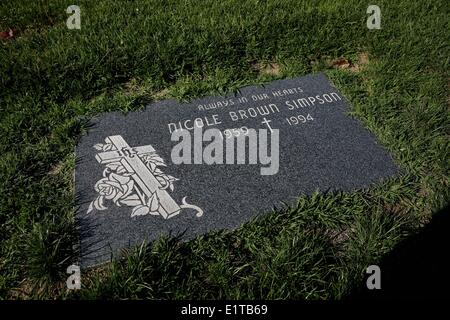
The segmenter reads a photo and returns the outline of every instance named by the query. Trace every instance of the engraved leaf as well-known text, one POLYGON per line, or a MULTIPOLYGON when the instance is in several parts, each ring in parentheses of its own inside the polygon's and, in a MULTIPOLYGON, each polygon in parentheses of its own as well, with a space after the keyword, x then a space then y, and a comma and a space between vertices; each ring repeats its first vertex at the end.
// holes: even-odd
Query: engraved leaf
POLYGON ((130 177, 134 174, 132 172, 128 172, 126 170, 122 172, 125 172, 120 174, 122 175, 120 176, 126 177, 130 177))
POLYGON ((91 212, 92 210, 93 212, 94 205, 94 201, 92 201, 89 206, 87 212, 87 214, 91 212))
POLYGON ((108 151, 112 150, 113 146, 113 145, 108 143, 108 144, 103 145, 103 146, 102 150, 104 151, 108 151))
POLYGON ((170 175, 166 175, 166 179, 171 182, 173 181, 177 181, 180 180, 170 175))
POLYGON ((104 206, 104 196, 100 196, 95 200, 94 201, 94 206, 96 209, 101 211, 102 210, 106 210, 107 208, 108 207, 104 206))
POLYGON ((156 176, 157 181, 163 186, 165 186, 167 183, 166 179, 162 176, 156 176))
POLYGON ((123 185, 129 182, 130 180, 131 179, 127 176, 119 175, 120 174, 111 173, 110 178, 112 181, 116 181, 121 185, 123 185))
POLYGON ((122 174, 127 173, 127 171, 123 165, 122 164, 119 168, 118 166, 117 173, 122 174))
POLYGON ((148 207, 141 204, 133 208, 131 215, 131 217, 137 216, 141 216, 146 215, 150 212, 148 207))
POLYGON ((155 161, 153 161, 154 164, 158 166, 165 166, 167 165, 163 162, 155 161))
POLYGON ((156 161, 164 163, 164 160, 162 159, 163 158, 157 155, 153 156, 155 157, 151 157, 155 160, 153 161, 156 161))
POLYGON ((114 163, 110 163, 106 165, 106 167, 114 171, 118 170, 121 167, 123 167, 121 163, 119 162, 112 162, 114 163))
POLYGON ((174 186, 172 182, 170 182, 169 187, 169 188, 173 193, 174 189, 174 186))
POLYGON ((156 164, 157 165, 162 166, 166 166, 163 159, 160 157, 152 157, 148 160, 156 164))
POLYGON ((119 202, 125 205, 130 206, 137 206, 142 205, 139 197, 137 194, 133 194, 125 198, 120 200, 119 202))
POLYGON ((155 172, 156 166, 157 165, 152 162, 148 162, 149 167, 152 172, 155 172))
POLYGON ((159 215, 159 212, 155 211, 151 211, 150 213, 149 211, 149 214, 154 215, 159 215))
POLYGON ((147 202, 147 206, 149 207, 151 212, 157 211, 159 207, 159 199, 156 192, 154 192, 147 202))
POLYGON ((96 143, 93 147, 97 150, 102 151, 103 149, 103 144, 99 143, 97 145, 96 143))
POLYGON ((159 156, 156 154, 152 154, 154 155, 147 155, 143 157, 143 159, 146 163, 150 165, 152 164, 156 167, 157 166, 166 166, 163 159, 159 156))
POLYGON ((150 156, 149 157, 149 161, 157 162, 161 162, 164 163, 164 160, 159 156, 155 154, 150 156))

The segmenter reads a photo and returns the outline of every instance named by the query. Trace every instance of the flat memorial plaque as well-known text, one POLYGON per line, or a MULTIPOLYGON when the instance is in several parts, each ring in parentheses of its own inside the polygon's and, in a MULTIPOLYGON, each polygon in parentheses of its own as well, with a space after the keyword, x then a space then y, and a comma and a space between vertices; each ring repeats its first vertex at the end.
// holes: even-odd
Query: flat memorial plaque
POLYGON ((163 235, 182 235, 185 239, 214 230, 235 228, 255 216, 286 204, 294 204, 299 196, 317 191, 351 191, 367 187, 399 172, 391 157, 377 142, 374 136, 356 120, 348 116, 350 108, 346 100, 322 73, 292 79, 276 81, 264 86, 245 87, 237 93, 219 97, 209 97, 185 103, 168 100, 152 103, 143 111, 132 112, 127 115, 117 112, 102 114, 94 119, 89 133, 83 136, 76 150, 77 159, 75 179, 78 206, 76 216, 80 231, 81 266, 87 267, 107 262, 124 248, 139 244, 144 240, 152 241, 163 235), (248 142, 247 154, 238 162, 237 136, 250 138, 253 130, 258 143, 252 145, 248 142), (204 139, 208 130, 216 138, 204 139), (183 137, 173 141, 173 135, 182 133, 183 137), (227 142, 236 141, 234 147, 227 148, 227 142), (180 158, 174 158, 173 154, 181 155, 184 162, 180 164, 180 158), (256 158, 249 154, 257 149, 256 158), (215 156, 213 165, 208 154, 215 156), (224 152, 217 152, 222 145, 224 152), (189 146, 186 134, 191 138, 189 146))

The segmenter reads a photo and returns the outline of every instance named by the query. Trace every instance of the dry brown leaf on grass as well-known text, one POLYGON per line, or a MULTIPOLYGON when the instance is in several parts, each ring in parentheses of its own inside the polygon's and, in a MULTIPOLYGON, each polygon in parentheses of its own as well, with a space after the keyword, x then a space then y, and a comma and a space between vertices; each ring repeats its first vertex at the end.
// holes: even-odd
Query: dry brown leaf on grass
POLYGON ((337 59, 332 62, 332 66, 336 68, 342 69, 346 69, 350 67, 351 65, 351 64, 348 59, 342 58, 338 58, 340 59, 337 59))
POLYGON ((257 71, 262 75, 271 75, 276 76, 280 75, 281 71, 281 69, 278 63, 272 62, 267 64, 260 63, 256 63, 253 65, 253 69, 257 71))

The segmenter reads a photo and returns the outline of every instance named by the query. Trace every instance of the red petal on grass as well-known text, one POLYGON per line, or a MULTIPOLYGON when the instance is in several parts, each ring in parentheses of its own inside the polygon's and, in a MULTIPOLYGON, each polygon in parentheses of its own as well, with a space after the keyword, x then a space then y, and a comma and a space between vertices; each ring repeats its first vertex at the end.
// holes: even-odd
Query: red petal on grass
POLYGON ((0 38, 3 39, 9 39, 14 37, 15 36, 15 32, 11 29, 8 30, 10 31, 6 31, 0 32, 0 38))

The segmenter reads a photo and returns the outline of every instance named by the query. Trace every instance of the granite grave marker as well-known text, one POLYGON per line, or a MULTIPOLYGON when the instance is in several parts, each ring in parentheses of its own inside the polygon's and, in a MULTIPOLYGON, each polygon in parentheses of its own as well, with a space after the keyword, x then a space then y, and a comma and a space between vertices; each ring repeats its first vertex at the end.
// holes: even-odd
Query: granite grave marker
MULTIPOLYGON (((162 235, 182 234, 185 239, 214 230, 235 228, 256 215, 266 212, 285 203, 293 205, 299 196, 317 191, 350 191, 367 187, 399 172, 390 156, 370 132, 348 114, 351 107, 343 96, 322 73, 292 79, 276 81, 264 86, 248 86, 235 93, 220 97, 208 97, 185 103, 167 100, 150 104, 144 110, 124 115, 118 112, 102 114, 95 118, 88 133, 83 136, 76 150, 77 160, 75 178, 78 207, 76 216, 80 231, 81 266, 87 267, 108 261, 124 248, 139 244, 144 240, 151 241, 162 235), (173 162, 173 149, 180 143, 171 139, 174 133, 191 133, 200 130, 217 129, 224 141, 245 135, 252 130, 266 131, 268 138, 275 130, 278 135, 278 164, 249 163, 249 157, 228 165, 224 155, 223 164, 209 164, 201 159, 207 143, 202 141, 198 150, 193 143, 191 164, 173 162), (275 165, 271 173, 269 165, 275 165)), ((268 154, 274 151, 269 147, 268 154)))

